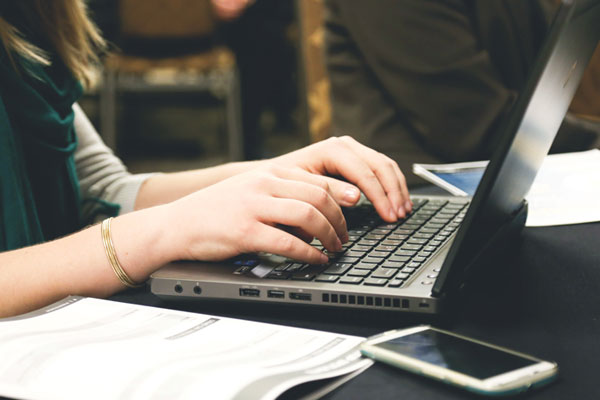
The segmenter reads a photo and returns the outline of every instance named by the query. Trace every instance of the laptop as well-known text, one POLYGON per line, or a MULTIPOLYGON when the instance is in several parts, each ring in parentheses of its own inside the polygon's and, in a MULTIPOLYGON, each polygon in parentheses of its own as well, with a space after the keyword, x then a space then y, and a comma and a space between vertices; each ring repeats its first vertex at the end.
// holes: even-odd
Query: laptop
MULTIPOLYGON (((324 265, 311 265, 273 255, 252 254, 221 262, 176 262, 168 264, 151 275, 151 292, 165 299, 228 300, 387 310, 418 313, 439 313, 458 289, 477 271, 485 274, 492 263, 486 262, 502 245, 519 236, 526 219, 527 205, 524 199, 552 143, 600 37, 600 0, 562 0, 527 83, 503 124, 501 137, 473 198, 413 196, 414 210, 405 220, 390 224, 380 220, 369 203, 345 210, 350 238, 342 253, 331 255, 330 262, 324 265)), ((312 245, 321 246, 316 240, 312 245)))

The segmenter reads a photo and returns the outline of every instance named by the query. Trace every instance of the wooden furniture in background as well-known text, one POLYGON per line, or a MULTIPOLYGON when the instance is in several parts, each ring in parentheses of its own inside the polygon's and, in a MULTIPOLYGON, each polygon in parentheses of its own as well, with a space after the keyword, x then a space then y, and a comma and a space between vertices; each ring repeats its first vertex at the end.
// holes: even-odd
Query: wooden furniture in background
POLYGON ((580 116, 600 122, 600 46, 598 46, 585 72, 578 90, 570 106, 570 111, 580 116))
MULTIPOLYGON (((243 159, 243 137, 241 129, 241 121, 239 83, 234 54, 226 47, 211 47, 196 50, 192 46, 190 52, 166 57, 156 57, 156 54, 149 55, 131 54, 124 52, 114 52, 105 59, 103 83, 100 94, 100 122, 103 138, 109 147, 116 149, 118 130, 116 124, 117 99, 120 93, 142 93, 146 92, 159 93, 208 93, 222 101, 225 109, 229 159, 234 160, 243 159)), ((119 0, 120 36, 127 39, 142 40, 146 43, 183 40, 187 43, 205 40, 214 32, 216 23, 209 0, 119 0)))
POLYGON ((323 16, 324 11, 323 0, 298 0, 297 5, 300 33, 300 53, 302 81, 301 91, 305 110, 306 128, 310 135, 311 142, 320 141, 330 136, 331 124, 330 84, 327 74, 324 57, 324 39, 323 16))

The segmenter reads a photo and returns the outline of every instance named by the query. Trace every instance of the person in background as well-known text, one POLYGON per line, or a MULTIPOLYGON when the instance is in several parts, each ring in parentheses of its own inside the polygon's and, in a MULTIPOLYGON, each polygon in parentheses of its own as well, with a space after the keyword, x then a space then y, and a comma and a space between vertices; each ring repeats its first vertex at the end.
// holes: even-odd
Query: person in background
POLYGON ((230 21, 235 19, 239 17, 243 14, 247 7, 254 3, 254 0, 211 0, 215 13, 217 17, 224 21, 230 21))
POLYGON ((316 236, 328 251, 339 251, 347 238, 346 223, 340 208, 357 203, 361 190, 370 199, 383 220, 393 222, 409 213, 412 207, 403 175, 394 161, 348 137, 333 138, 270 160, 233 163, 207 169, 169 174, 131 175, 102 141, 77 103, 83 85, 88 85, 104 41, 88 17, 83 0, 25 0, 0 3, 0 211, 0 316, 9 316, 33 310, 69 295, 106 297, 127 287, 134 287, 145 281, 151 273, 166 263, 177 259, 222 260, 246 252, 267 251, 311 263, 323 263, 328 256, 305 242, 316 236), (345 182, 330 176, 342 176, 345 182), (103 218, 101 225, 92 223, 103 218))
MULTIPOLYGON (((374 3, 360 0, 325 0, 326 62, 331 85, 332 123, 334 134, 345 133, 393 158, 405 172, 409 185, 424 182, 410 172, 412 163, 442 163, 489 159, 498 138, 500 125, 525 83, 547 31, 556 4, 556 0, 459 0, 437 1, 407 0, 381 0, 374 3)), ((574 151, 588 149, 600 134, 600 126, 568 114, 553 147, 552 152, 574 151)))
POLYGON ((242 106, 242 126, 244 134, 244 159, 251 160, 264 158, 268 151, 265 141, 265 130, 260 118, 265 111, 270 111, 274 117, 274 130, 279 133, 288 133, 295 128, 292 116, 297 100, 295 73, 296 65, 296 50, 289 38, 288 31, 294 20, 294 2, 290 0, 211 0, 215 14, 222 22, 219 32, 227 45, 235 53, 237 66, 239 70, 242 106))

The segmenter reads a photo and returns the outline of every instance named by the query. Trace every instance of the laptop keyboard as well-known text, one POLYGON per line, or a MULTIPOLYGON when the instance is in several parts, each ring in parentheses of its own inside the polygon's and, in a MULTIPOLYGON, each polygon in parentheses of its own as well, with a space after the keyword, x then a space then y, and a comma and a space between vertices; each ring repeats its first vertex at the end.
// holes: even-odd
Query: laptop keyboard
MULTIPOLYGON (((321 265, 312 265, 290 260, 281 263, 264 277, 270 279, 324 282, 345 285, 361 285, 398 288, 403 286, 431 257, 450 237, 457 229, 462 221, 468 205, 468 199, 447 200, 443 199, 413 199, 413 212, 405 219, 392 224, 382 220, 371 205, 363 205, 345 210, 349 236, 349 241, 343 245, 342 253, 328 253, 331 262, 321 265)), ((252 259, 235 261, 240 267, 233 274, 246 273, 260 261, 252 259)), ((323 246, 317 239, 311 245, 323 250, 323 246)))

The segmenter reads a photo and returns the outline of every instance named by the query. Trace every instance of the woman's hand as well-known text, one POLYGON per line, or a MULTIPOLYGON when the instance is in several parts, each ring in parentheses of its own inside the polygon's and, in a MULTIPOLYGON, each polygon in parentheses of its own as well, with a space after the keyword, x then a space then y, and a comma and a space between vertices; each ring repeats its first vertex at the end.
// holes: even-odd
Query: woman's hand
MULTIPOLYGON (((405 178, 396 163, 388 157, 361 144, 350 136, 330 138, 271 160, 280 165, 300 168, 314 174, 340 176, 359 187, 372 203, 382 218, 387 221, 392 222, 407 215, 412 209, 405 178)), ((359 191, 352 192, 352 185, 334 178, 325 178, 329 185, 329 190, 334 198, 340 205, 347 206, 355 204, 359 198, 359 191)))
POLYGON ((170 223, 170 246, 176 246, 175 257, 181 259, 218 260, 228 258, 243 253, 264 251, 312 263, 323 263, 328 261, 327 256, 305 242, 317 237, 328 251, 341 251, 342 242, 348 241, 346 222, 339 206, 333 196, 340 195, 332 192, 327 178, 312 174, 298 167, 285 167, 271 163, 263 167, 232 177, 166 205, 170 223))
POLYGON ((336 202, 342 206, 352 206, 359 200, 361 189, 385 221, 392 222, 404 217, 412 208, 404 176, 395 162, 386 156, 362 145, 350 137, 328 139, 276 158, 269 160, 231 163, 201 170, 155 175, 144 182, 138 194, 135 205, 136 210, 171 202, 237 175, 274 164, 312 174, 303 174, 306 181, 320 185, 324 182, 328 184, 328 190, 336 202), (342 176, 347 182, 326 175, 342 176))
POLYGON ((384 155, 362 145, 349 137, 329 139, 274 159, 261 162, 260 167, 236 175, 168 204, 173 243, 176 249, 175 257, 181 259, 218 260, 244 253, 264 251, 312 263, 323 263, 328 260, 325 255, 307 243, 315 236, 329 252, 340 251, 348 236, 346 225, 340 206, 352 206, 359 200, 361 189, 385 221, 393 222, 405 216, 412 208, 404 177, 396 163, 384 155), (324 175, 342 176, 350 183, 324 175))

